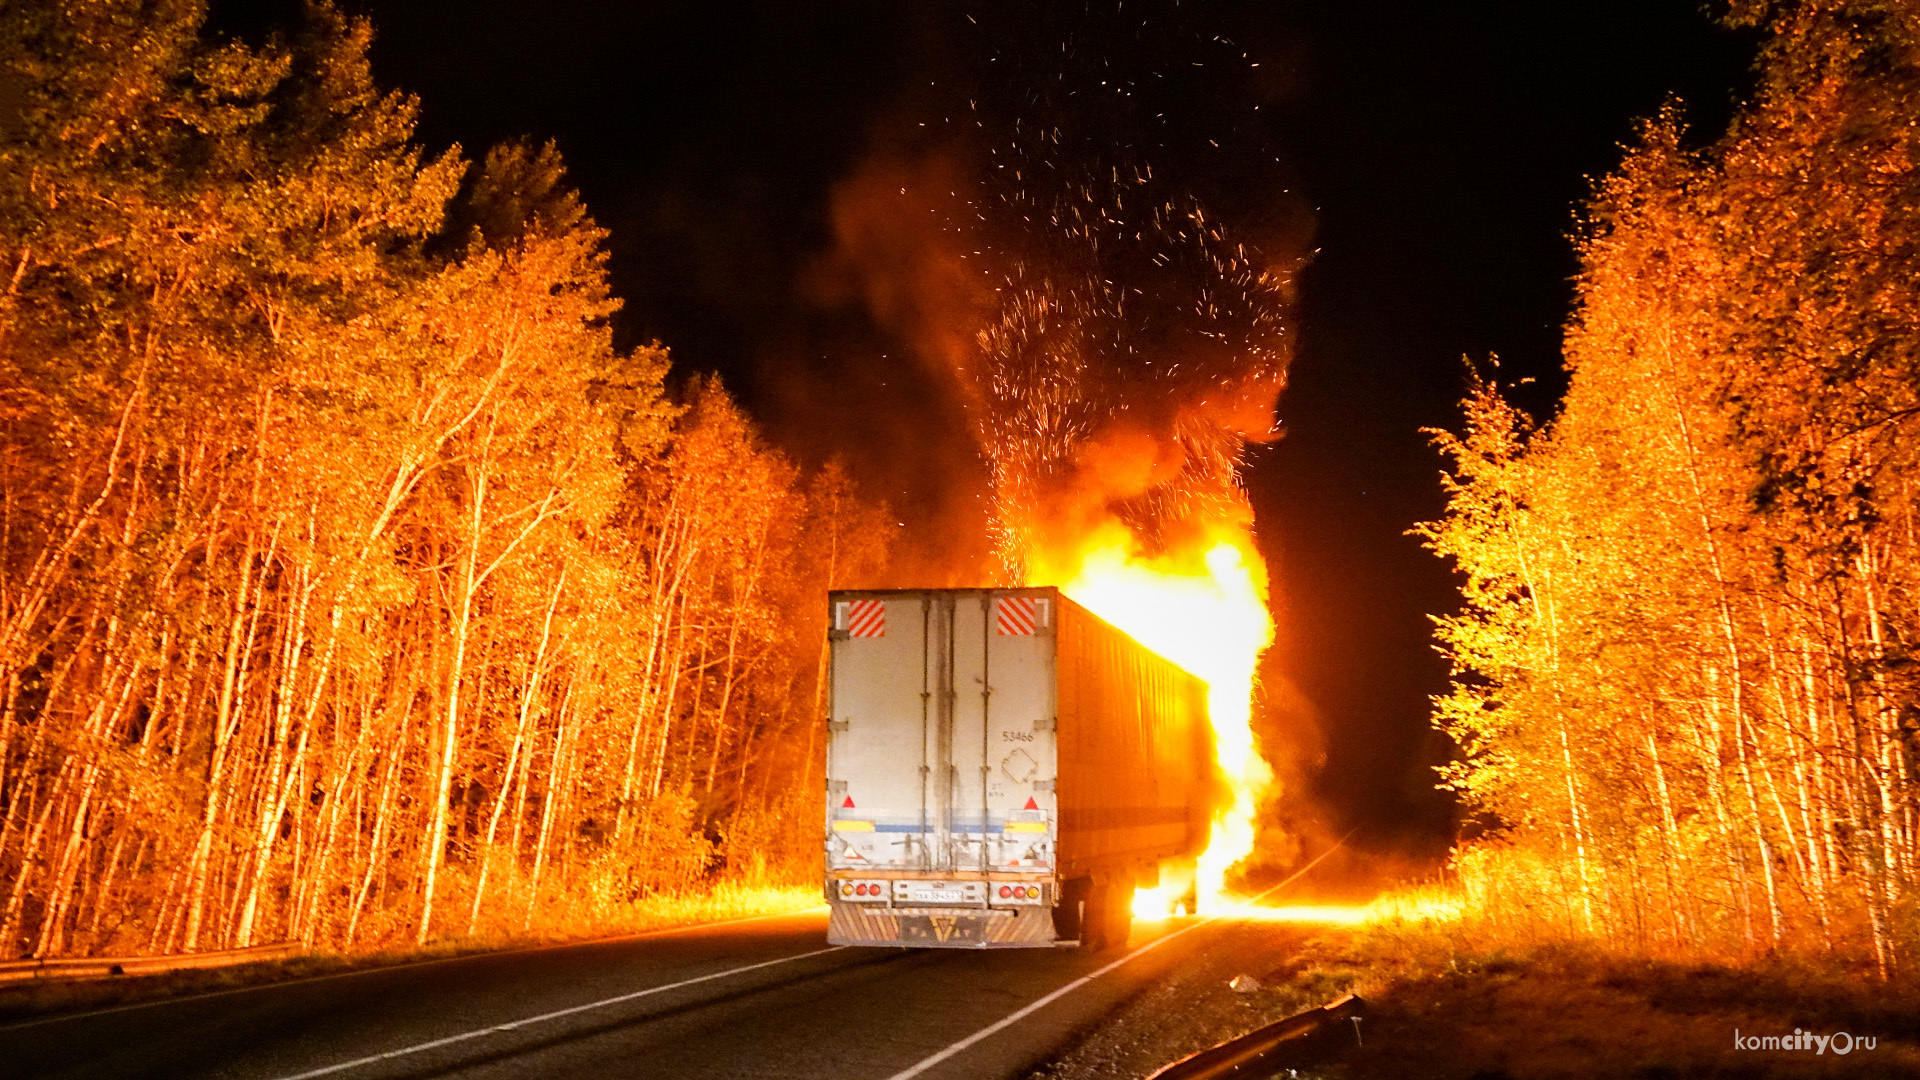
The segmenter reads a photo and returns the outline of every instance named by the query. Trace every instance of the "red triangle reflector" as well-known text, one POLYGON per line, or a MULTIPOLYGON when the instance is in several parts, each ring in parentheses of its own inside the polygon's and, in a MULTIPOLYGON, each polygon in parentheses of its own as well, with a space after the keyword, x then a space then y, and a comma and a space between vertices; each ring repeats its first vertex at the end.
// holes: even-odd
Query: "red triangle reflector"
POLYGON ((855 804, 854 801, 849 794, 842 803, 842 808, 854 808, 855 804))
POLYGON ((1036 810, 1040 809, 1037 804, 1034 798, 1030 796, 1023 809, 1028 810, 1036 810))

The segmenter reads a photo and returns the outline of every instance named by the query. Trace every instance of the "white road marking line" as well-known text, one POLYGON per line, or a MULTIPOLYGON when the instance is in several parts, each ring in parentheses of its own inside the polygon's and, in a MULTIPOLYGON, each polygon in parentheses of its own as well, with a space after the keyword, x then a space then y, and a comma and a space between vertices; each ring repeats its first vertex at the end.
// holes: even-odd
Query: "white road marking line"
POLYGON ((956 1042, 903 1071, 895 1074, 887 1080, 908 1080, 1023 1019, 1045 1006, 1137 957, 1165 943, 1211 922, 1210 918, 1156 939, 1097 970, 1057 989, 998 1021, 956 1042))
POLYGON ((826 913, 827 905, 711 922, 688 924, 610 937, 592 938, 498 950, 473 952, 443 958, 395 963, 176 997, 166 997, 83 1012, 34 1019, 0 1026, 0 1033, 26 1028, 91 1018, 110 1014, 314 983, 480 959, 619 943, 767 920, 826 913))
MULTIPOLYGON (((909 1080, 1014 1024, 1056 1000, 1155 948, 1224 917, 1224 915, 1214 915, 1156 939, 1108 964, 1057 989, 996 1022, 954 1043, 908 1068, 892 1075, 886 1080, 909 1080)), ((1251 902, 1256 903, 1296 880, 1341 847, 1352 834, 1346 837, 1285 880, 1255 896, 1251 902)))
POLYGON ((834 946, 828 948, 744 966, 649 988, 589 1003, 508 1022, 292 1075, 280 1080, 301 1080, 334 1074, 362 1066, 418 1053, 567 1016, 594 1010, 656 994, 756 970, 843 950, 848 946, 834 946))

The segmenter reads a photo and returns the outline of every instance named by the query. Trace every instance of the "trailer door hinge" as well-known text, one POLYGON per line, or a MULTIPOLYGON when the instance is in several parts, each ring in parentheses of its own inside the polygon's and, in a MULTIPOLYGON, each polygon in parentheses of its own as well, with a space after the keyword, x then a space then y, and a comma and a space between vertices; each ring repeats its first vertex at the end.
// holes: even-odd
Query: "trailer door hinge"
POLYGON ((1051 792, 1055 791, 1055 781, 1051 780, 1039 780, 1033 782, 1032 788, 1037 792, 1051 792))
POLYGON ((1034 732, 1044 732, 1056 730, 1056 721, 1052 718, 1042 718, 1034 721, 1033 728, 1034 732))
POLYGON ((845 780, 827 780, 827 791, 831 794, 843 794, 847 792, 849 783, 845 780))
POLYGON ((849 722, 845 720, 840 721, 829 721, 826 726, 830 732, 845 732, 849 730, 849 722))

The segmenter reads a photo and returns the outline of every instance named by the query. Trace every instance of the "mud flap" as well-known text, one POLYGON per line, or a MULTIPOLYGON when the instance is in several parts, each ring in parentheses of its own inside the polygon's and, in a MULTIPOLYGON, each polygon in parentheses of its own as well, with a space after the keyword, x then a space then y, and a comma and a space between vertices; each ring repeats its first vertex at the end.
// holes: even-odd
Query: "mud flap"
POLYGON ((1085 934, 1087 918, 1091 911, 1087 903, 1092 884, 1091 878, 1075 878, 1062 883, 1059 902, 1052 911, 1052 918, 1056 939, 1060 941, 1086 943, 1085 934))

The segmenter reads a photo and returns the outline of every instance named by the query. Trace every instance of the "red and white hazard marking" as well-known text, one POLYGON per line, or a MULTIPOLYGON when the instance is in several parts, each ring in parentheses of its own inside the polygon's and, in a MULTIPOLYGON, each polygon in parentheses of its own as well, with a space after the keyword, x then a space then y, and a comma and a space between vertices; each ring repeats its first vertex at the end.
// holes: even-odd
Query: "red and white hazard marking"
POLYGON ((997 602, 997 633, 1003 636, 1030 636, 1035 634, 1038 626, 1042 625, 1045 618, 1046 602, 1043 598, 1011 596, 1000 598, 997 602))
POLYGON ((856 638, 885 636, 886 626, 886 602, 878 600, 859 600, 848 602, 845 627, 850 637, 856 638))

